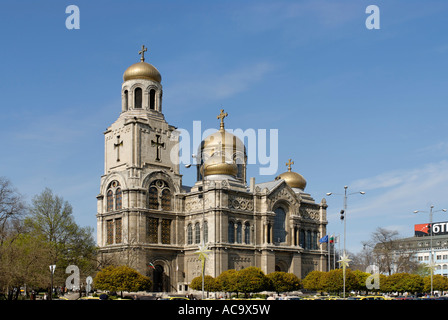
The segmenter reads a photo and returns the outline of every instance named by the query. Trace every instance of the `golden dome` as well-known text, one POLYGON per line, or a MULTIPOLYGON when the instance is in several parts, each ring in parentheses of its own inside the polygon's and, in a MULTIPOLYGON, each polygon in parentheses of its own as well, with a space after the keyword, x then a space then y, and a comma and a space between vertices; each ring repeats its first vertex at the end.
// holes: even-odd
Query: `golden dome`
POLYGON ((204 139, 201 143, 200 147, 201 151, 210 151, 211 155, 215 150, 228 150, 229 152, 234 151, 239 151, 244 152, 245 148, 244 144, 238 137, 231 133, 222 129, 211 134, 204 139))
POLYGON ((202 165, 201 169, 201 173, 204 177, 211 175, 223 175, 236 176, 238 171, 237 165, 230 160, 219 154, 216 154, 210 158, 202 165))
POLYGON ((224 124, 223 120, 227 115, 222 109, 218 119, 221 119, 221 123, 219 131, 213 133, 202 141, 198 151, 204 161, 204 165, 201 168, 201 172, 204 176, 213 175, 227 175, 236 176, 238 172, 238 168, 237 163, 244 163, 246 155, 244 143, 237 137, 224 129, 224 124))
POLYGON ((297 173, 291 171, 290 173, 289 171, 279 175, 276 179, 284 179, 287 184, 291 187, 294 188, 298 188, 304 190, 306 186, 306 181, 303 177, 303 176, 297 173))
POLYGON ((285 181, 290 187, 294 188, 298 188, 302 190, 304 190, 306 186, 307 183, 303 176, 295 172, 291 171, 291 164, 294 164, 294 162, 291 162, 291 159, 289 159, 289 162, 285 164, 288 166, 288 171, 283 173, 276 177, 276 180, 281 179, 285 180, 285 181))
POLYGON ((161 75, 157 69, 153 66, 150 64, 143 61, 134 64, 127 68, 123 75, 123 80, 125 81, 135 79, 141 79, 152 80, 160 83, 161 81, 161 75))

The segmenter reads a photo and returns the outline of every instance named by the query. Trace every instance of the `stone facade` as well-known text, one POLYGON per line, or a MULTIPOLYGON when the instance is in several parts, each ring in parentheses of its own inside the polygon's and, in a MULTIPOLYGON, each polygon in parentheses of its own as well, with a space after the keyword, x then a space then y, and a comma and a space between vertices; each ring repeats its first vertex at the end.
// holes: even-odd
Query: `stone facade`
MULTIPOLYGON (((103 265, 112 264, 126 264, 151 277, 154 291, 185 291, 193 278, 201 274, 201 263, 196 252, 199 244, 204 241, 208 244, 209 253, 204 273, 215 277, 229 269, 240 269, 250 266, 260 267, 266 274, 276 271, 291 272, 302 278, 312 270, 326 271, 326 247, 319 245, 319 239, 326 234, 326 203, 324 198, 319 204, 302 189, 294 188, 281 178, 272 181, 256 184, 252 177, 248 186, 245 180, 245 168, 234 177, 227 175, 202 176, 198 165, 198 180, 193 187, 183 186, 179 166, 178 142, 180 137, 175 134, 175 127, 167 123, 162 112, 162 87, 158 79, 137 74, 133 79, 124 78, 122 89, 122 105, 120 117, 105 131, 105 166, 97 199, 97 239, 103 265)), ((128 69, 125 74, 138 72, 128 69)))

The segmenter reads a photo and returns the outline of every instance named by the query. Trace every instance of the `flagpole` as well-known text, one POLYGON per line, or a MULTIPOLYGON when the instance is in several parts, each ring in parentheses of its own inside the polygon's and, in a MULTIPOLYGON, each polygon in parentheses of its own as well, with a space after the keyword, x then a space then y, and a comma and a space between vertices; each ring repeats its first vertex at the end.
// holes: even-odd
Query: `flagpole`
MULTIPOLYGON (((348 261, 351 261, 348 257, 346 253, 346 229, 347 201, 347 197, 350 195, 359 193, 359 194, 363 195, 366 193, 363 191, 361 191, 348 194, 347 193, 348 186, 344 186, 344 192, 343 196, 344 196, 343 206, 343 210, 341 210, 341 217, 339 217, 343 220, 344 224, 344 241, 343 258, 341 259, 343 268, 343 297, 345 300, 346 288, 346 268, 348 265, 348 261)), ((331 192, 327 193, 327 197, 328 196, 332 195, 334 193, 331 192)))
MULTIPOLYGON (((319 242, 319 243, 324 244, 322 243, 327 243, 327 252, 328 250, 328 235, 326 235, 320 239, 319 242)), ((329 253, 327 256, 328 266, 330 266, 329 253)), ((323 251, 322 252, 323 248, 319 249, 321 250, 322 253, 323 251)))
POLYGON ((336 269, 335 262, 336 264, 336 256, 335 243, 338 242, 339 244, 339 236, 340 235, 336 236, 333 244, 333 257, 334 255, 333 264, 333 269, 336 269))
MULTIPOLYGON (((339 246, 338 255, 338 259, 339 259, 341 251, 341 245, 339 240, 339 243, 338 248, 339 246)), ((340 264, 339 267, 340 269, 340 264)))
POLYGON ((331 270, 331 246, 334 240, 334 236, 332 234, 329 239, 328 246, 329 244, 329 258, 330 256, 329 260, 330 258, 329 265, 329 270, 331 270))

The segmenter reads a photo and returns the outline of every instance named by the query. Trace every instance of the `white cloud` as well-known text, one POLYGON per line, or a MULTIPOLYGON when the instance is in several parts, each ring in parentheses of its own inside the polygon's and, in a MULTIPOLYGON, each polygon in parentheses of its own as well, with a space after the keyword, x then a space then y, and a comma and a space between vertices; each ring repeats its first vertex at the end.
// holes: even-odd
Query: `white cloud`
MULTIPOLYGON (((355 252, 362 249, 361 242, 369 239, 372 232, 379 227, 398 231, 401 237, 409 237, 413 235, 413 224, 427 222, 428 217, 427 213, 413 214, 414 209, 429 212, 430 205, 434 205, 436 210, 448 207, 448 200, 446 195, 448 190, 448 161, 441 162, 427 164, 419 168, 386 172, 373 177, 361 179, 349 184, 351 192, 355 190, 366 190, 366 195, 353 195, 348 198, 347 223, 348 227, 347 238, 349 250, 355 252)), ((328 216, 330 232, 343 234, 342 223, 339 222, 339 210, 342 202, 340 197, 328 199, 331 210, 328 216)), ((433 218, 439 221, 447 221, 448 219, 445 213, 439 212, 433 218)))
POLYGON ((442 162, 428 164, 420 168, 388 172, 369 178, 358 180, 351 184, 352 189, 362 189, 367 190, 366 197, 357 209, 358 214, 373 216, 387 216, 392 215, 396 218, 402 215, 407 216, 415 210, 424 209, 433 203, 436 206, 448 206, 448 201, 446 195, 448 184, 448 161, 440 161, 442 162))

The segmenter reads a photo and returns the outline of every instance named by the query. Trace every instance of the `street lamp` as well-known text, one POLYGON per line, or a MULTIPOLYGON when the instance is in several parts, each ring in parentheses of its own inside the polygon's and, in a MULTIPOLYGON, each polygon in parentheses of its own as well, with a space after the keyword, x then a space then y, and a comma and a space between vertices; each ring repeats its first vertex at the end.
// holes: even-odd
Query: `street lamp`
POLYGON ((57 265, 50 265, 49 268, 50 268, 51 276, 51 286, 50 291, 49 300, 52 300, 53 290, 53 278, 56 266, 57 265))
MULTIPOLYGON (((443 209, 435 211, 433 211, 434 205, 430 206, 429 216, 430 222, 429 221, 430 231, 430 265, 429 263, 431 282, 431 296, 433 296, 433 276, 435 264, 434 265, 433 250, 432 242, 433 238, 433 227, 432 223, 433 213, 442 211, 446 213, 447 209, 443 209)), ((427 213, 427 211, 415 210, 414 213, 417 213, 422 212, 427 213)))
MULTIPOLYGON (((202 186, 198 189, 203 192, 198 196, 203 199, 202 200, 202 220, 203 236, 202 245, 199 246, 199 250, 195 253, 198 253, 202 263, 202 301, 204 298, 204 286, 205 280, 204 276, 205 266, 205 260, 207 256, 206 252, 208 251, 205 239, 205 194, 204 173, 199 173, 201 174, 202 186)), ((190 168, 192 165, 197 167, 200 168, 201 164, 187 164, 186 163, 185 168, 190 168)), ((192 158, 196 157, 193 153, 192 158)))
POLYGON ((325 194, 328 196, 335 195, 344 195, 343 210, 341 210, 341 218, 344 222, 344 241, 343 258, 339 261, 342 263, 343 267, 343 297, 345 298, 346 276, 345 267, 348 266, 348 262, 351 261, 346 254, 346 218, 345 218, 347 214, 347 198, 349 195, 358 194, 364 195, 365 193, 364 191, 360 191, 347 194, 347 192, 348 186, 344 186, 344 194, 339 194, 330 192, 325 194))

